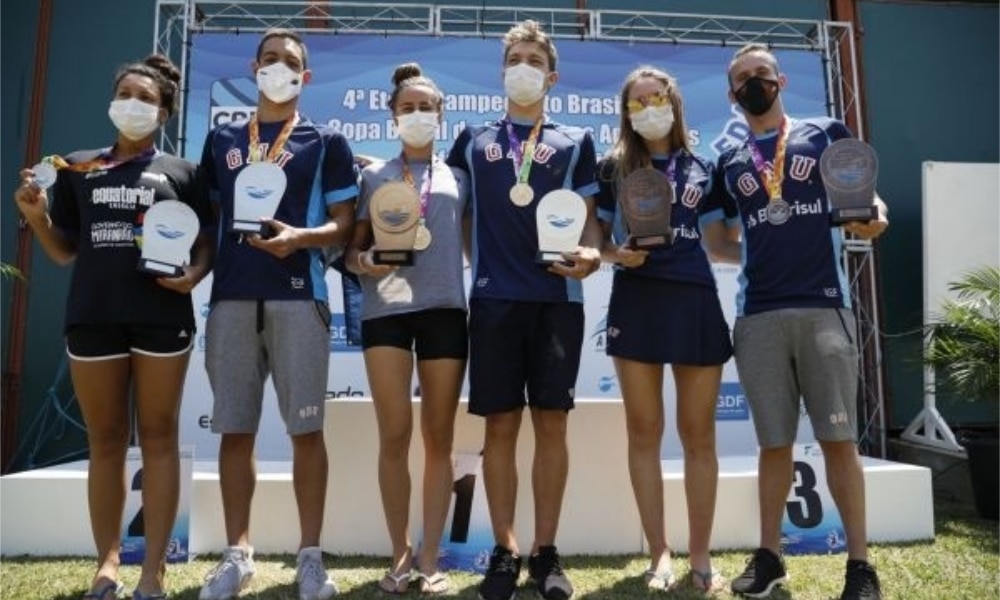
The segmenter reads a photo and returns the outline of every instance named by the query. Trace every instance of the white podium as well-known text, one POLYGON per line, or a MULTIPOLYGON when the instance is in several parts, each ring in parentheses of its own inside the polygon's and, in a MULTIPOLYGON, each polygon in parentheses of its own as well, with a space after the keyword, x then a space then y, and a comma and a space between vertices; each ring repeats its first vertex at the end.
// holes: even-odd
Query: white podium
MULTIPOLYGON (((557 542, 563 554, 643 554, 645 546, 628 476, 624 412, 620 400, 579 400, 569 419, 570 472, 557 542)), ((372 404, 366 397, 328 400, 325 431, 330 469, 322 548, 333 554, 390 554, 377 483, 377 432, 372 404)), ((86 461, 0 477, 0 555, 94 555, 86 498, 86 461)), ((930 469, 864 457, 869 538, 880 543, 934 538, 933 505, 930 469)), ((751 548, 757 546, 758 524, 755 456, 720 456, 720 477, 712 549, 751 548)), ((258 553, 293 553, 299 544, 290 463, 261 463, 251 518, 251 539, 258 553)), ((216 463, 195 462, 191 493, 191 553, 217 553, 226 545, 216 463)), ((662 461, 668 535, 673 548, 683 553, 687 548, 686 512, 680 459, 662 461)), ((531 544, 533 516, 530 481, 533 434, 528 416, 523 421, 517 456, 521 484, 516 511, 516 530, 521 546, 531 544)), ((459 408, 454 445, 455 453, 479 453, 483 440, 483 420, 467 413, 464 401, 459 408)), ((411 519, 413 540, 419 540, 422 455, 419 429, 414 432, 410 456, 412 480, 411 519)), ((420 411, 419 399, 414 401, 414 411, 420 411)))

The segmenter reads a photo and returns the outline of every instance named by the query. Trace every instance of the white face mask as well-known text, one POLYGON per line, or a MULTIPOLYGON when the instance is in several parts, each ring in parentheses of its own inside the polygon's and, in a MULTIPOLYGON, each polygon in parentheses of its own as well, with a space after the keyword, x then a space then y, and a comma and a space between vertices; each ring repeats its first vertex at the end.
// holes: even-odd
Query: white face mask
POLYGON ((118 130, 127 138, 134 141, 142 139, 154 132, 159 126, 159 119, 160 107, 134 98, 114 100, 110 103, 108 114, 110 119, 118 130))
POLYGON ((673 107, 668 105, 659 107, 649 106, 636 113, 630 113, 629 117, 633 129, 646 140, 654 141, 664 138, 670 131, 674 122, 673 107))
POLYGON ((417 111, 410 113, 397 115, 397 128, 400 138, 408 145, 415 148, 421 148, 426 146, 434 140, 438 125, 439 113, 426 111, 417 111))
POLYGON ((523 63, 505 68, 504 85, 506 94, 510 100, 519 105, 526 106, 533 104, 541 99, 545 93, 545 72, 523 63))
POLYGON ((271 101, 277 104, 282 104, 298 96, 301 91, 303 80, 303 74, 294 71, 283 63, 279 62, 273 64, 262 66, 257 71, 256 78, 259 90, 271 101))

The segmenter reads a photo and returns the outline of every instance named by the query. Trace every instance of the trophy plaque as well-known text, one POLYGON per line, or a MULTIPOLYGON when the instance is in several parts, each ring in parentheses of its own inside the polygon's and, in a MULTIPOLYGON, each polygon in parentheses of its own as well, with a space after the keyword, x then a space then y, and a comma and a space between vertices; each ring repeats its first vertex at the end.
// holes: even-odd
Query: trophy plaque
POLYGON ((278 165, 268 162, 254 162, 245 167, 238 175, 235 182, 233 216, 229 231, 237 233, 266 235, 268 227, 259 219, 273 217, 284 194, 287 183, 286 175, 278 165))
POLYGON ((541 264, 549 264, 565 261, 564 253, 575 251, 579 244, 587 215, 586 203, 580 195, 571 190, 560 189, 549 192, 539 201, 536 211, 536 224, 538 236, 539 249, 536 261, 541 264))
POLYGON ((419 226, 421 207, 418 194, 411 186, 402 182, 388 182, 383 184, 372 194, 369 210, 375 242, 375 248, 372 254, 373 263, 386 265, 409 266, 414 262, 414 249, 419 226))
POLYGON ((620 204, 629 234, 629 248, 646 250, 669 245, 673 242, 673 230, 671 226, 671 214, 674 197, 673 187, 667 177, 657 169, 647 167, 635 170, 626 177, 622 183, 620 197, 620 204))
POLYGON ((831 207, 831 225, 838 226, 851 221, 867 222, 878 218, 878 210, 874 203, 874 198, 878 167, 878 159, 874 150, 868 143, 852 138, 847 138, 836 141, 825 149, 820 158, 820 172, 831 207))
POLYGON ((162 200, 152 204, 143 216, 143 236, 140 261, 138 266, 139 270, 160 276, 175 277, 183 273, 182 266, 189 263, 191 249, 199 230, 199 220, 194 210, 182 202, 175 200, 162 200))

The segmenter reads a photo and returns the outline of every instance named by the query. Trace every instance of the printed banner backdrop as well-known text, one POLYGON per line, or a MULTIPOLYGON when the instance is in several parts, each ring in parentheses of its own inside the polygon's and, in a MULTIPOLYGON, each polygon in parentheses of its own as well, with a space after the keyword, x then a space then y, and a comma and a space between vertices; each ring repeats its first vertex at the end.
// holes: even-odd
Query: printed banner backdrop
POLYGON ((439 543, 439 566, 444 570, 458 570, 480 573, 486 573, 490 555, 495 542, 491 526, 482 474, 482 458, 480 454, 455 454, 452 459, 454 476, 453 491, 450 507, 442 538, 439 543))
MULTIPOLYGON (((312 80, 304 89, 299 107, 304 116, 340 129, 356 153, 389 159, 400 151, 387 103, 394 67, 415 60, 446 94, 445 113, 436 148, 444 155, 463 126, 501 118, 505 109, 501 75, 502 47, 500 39, 399 36, 306 36, 312 80)), ((667 70, 678 79, 684 100, 686 121, 694 151, 714 160, 722 150, 743 139, 747 130, 741 114, 728 101, 726 71, 735 48, 595 41, 557 40, 559 81, 548 96, 547 112, 553 120, 592 129, 599 154, 609 149, 617 138, 619 94, 624 76, 635 67, 650 64, 667 70)), ((206 132, 217 124, 250 116, 258 96, 250 68, 259 35, 199 34, 192 38, 184 132, 184 155, 191 160, 199 161, 206 132)), ((612 276, 608 265, 585 281, 586 334, 576 396, 620 398, 613 365, 604 353, 604 323, 612 276)), ((328 272, 334 324, 330 339, 329 397, 369 396, 360 349, 347 345, 340 275, 328 272)), ((778 58, 790 84, 782 96, 786 111, 797 116, 826 115, 825 78, 820 55, 802 51, 778 51, 778 58)), ((189 371, 181 417, 182 442, 197 445, 198 457, 217 457, 218 438, 210 433, 211 395, 204 369, 202 333, 189 371)), ((718 413, 718 446, 720 454, 754 454, 756 445, 747 406, 732 362, 725 366, 718 413)), ((256 453, 260 460, 289 460, 292 453, 276 408, 273 390, 268 386, 256 453)), ((663 394, 669 422, 662 449, 663 458, 679 458, 682 450, 673 424, 676 400, 668 368, 663 394)), ((731 324, 734 318, 738 268, 718 264, 715 271, 723 307, 731 324)), ((209 277, 195 291, 199 331, 203 332, 211 281, 209 277)), ((811 441, 810 427, 800 422, 799 442, 811 441)))
POLYGON ((782 538, 782 549, 785 554, 826 554, 846 551, 846 538, 842 520, 826 484, 825 465, 820 444, 796 444, 793 449, 794 479, 786 504, 781 526, 782 538))
MULTIPOLYGON (((145 557, 145 525, 144 518, 145 510, 142 500, 144 473, 140 447, 131 447, 127 453, 126 472, 129 489, 126 495, 126 502, 122 525, 121 562, 128 565, 141 565, 145 557)), ((191 505, 190 501, 193 472, 193 447, 182 443, 180 450, 180 483, 177 513, 168 543, 166 558, 167 563, 189 562, 190 557, 189 552, 191 505)))

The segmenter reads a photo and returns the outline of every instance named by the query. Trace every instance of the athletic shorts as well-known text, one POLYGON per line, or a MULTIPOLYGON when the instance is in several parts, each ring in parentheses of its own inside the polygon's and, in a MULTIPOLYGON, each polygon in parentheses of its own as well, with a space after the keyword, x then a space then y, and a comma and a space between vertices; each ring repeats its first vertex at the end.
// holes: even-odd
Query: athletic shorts
POLYGON ((469 329, 470 344, 469 377, 470 390, 469 413, 484 416, 522 408, 527 404, 534 408, 568 411, 574 407, 575 386, 579 368, 584 331, 584 313, 582 304, 569 302, 538 302, 485 299, 475 299, 470 302, 469 329))
POLYGON ((280 411, 289 436, 322 431, 330 351, 330 313, 325 303, 308 300, 227 300, 213 303, 206 324, 206 367, 214 398, 212 431, 216 433, 256 433, 260 421, 265 381, 272 376, 280 411))
POLYGON ((430 309, 375 318, 362 321, 362 346, 364 350, 379 346, 388 346, 414 352, 418 360, 445 359, 454 359, 465 360, 468 355, 468 333, 466 312, 462 309, 448 308, 446 309, 430 309))
POLYGON ((854 340, 855 324, 853 315, 849 309, 808 308, 774 310, 738 318, 734 328, 735 357, 740 380, 749 404, 759 444, 764 448, 787 446, 794 443, 798 426, 801 397, 811 422, 816 439, 822 441, 845 441, 857 439, 858 353, 854 340))
POLYGON ((134 353, 158 357, 171 357, 186 354, 193 348, 194 329, 172 326, 124 324, 80 324, 70 326, 66 333, 67 354, 75 360, 88 361, 108 360, 127 357, 134 353))
POLYGON ((724 364, 732 355, 729 327, 725 319, 716 290, 708 286, 638 276, 620 270, 615 273, 608 311, 606 335, 608 355, 645 363, 708 366, 724 364))

